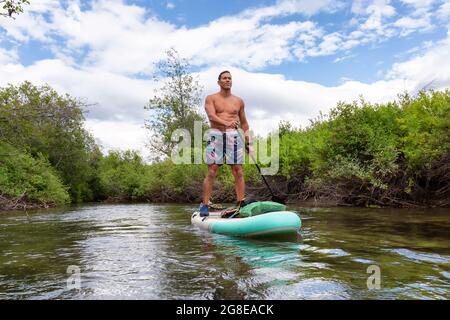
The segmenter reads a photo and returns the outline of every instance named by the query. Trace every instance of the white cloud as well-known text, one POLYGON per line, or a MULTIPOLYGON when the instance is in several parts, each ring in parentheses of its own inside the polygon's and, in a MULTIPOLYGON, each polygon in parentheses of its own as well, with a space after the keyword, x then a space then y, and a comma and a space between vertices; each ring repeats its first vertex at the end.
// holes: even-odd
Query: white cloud
POLYGON ((308 55, 311 56, 322 56, 329 55, 333 54, 341 49, 342 37, 339 33, 335 32, 333 33, 325 35, 322 39, 322 42, 316 47, 307 50, 308 55))
POLYGON ((420 46, 414 47, 410 49, 405 52, 402 52, 394 56, 396 59, 399 58, 403 59, 412 55, 413 54, 423 53, 426 50, 434 46, 434 42, 432 41, 424 41, 420 46))
POLYGON ((197 38, 196 33, 202 34, 205 47, 195 47, 196 52, 193 53, 194 61, 202 62, 213 65, 219 63, 225 65, 242 66, 251 69, 261 68, 268 65, 275 65, 292 58, 291 53, 292 42, 296 39, 302 40, 302 35, 307 36, 311 42, 317 37, 317 32, 315 24, 308 22, 293 22, 283 25, 267 25, 259 26, 251 24, 248 20, 229 19, 229 21, 222 20, 212 24, 205 30, 197 30, 182 32, 186 35, 178 38, 185 40, 179 41, 177 47, 187 47, 197 38))
POLYGON ((406 13, 402 12, 402 16, 399 15, 391 0, 356 0, 352 2, 351 11, 355 16, 349 21, 349 26, 353 27, 357 26, 357 30, 349 32, 351 33, 343 36, 344 41, 341 47, 347 49, 351 49, 358 45, 373 43, 379 43, 396 36, 401 37, 407 36, 414 32, 428 32, 437 28, 439 24, 434 17, 437 17, 444 21, 448 9, 446 4, 441 5, 440 9, 433 11, 436 0, 400 0, 406 8, 406 13))
POLYGON ((389 5, 390 0, 354 0, 351 8, 351 12, 357 15, 367 16, 376 16, 377 19, 383 17, 390 17, 396 14, 396 10, 393 6, 389 5))
POLYGON ((318 0, 314 1, 306 0, 278 0, 275 5, 258 8, 253 8, 246 10, 239 16, 241 17, 259 21, 264 19, 268 19, 279 16, 285 16, 295 14, 302 14, 306 16, 312 16, 321 12, 334 12, 343 8, 344 7, 344 3, 340 1, 330 0, 318 0))
POLYGON ((354 0, 350 9, 350 10, 354 15, 349 22, 349 26, 356 29, 343 36, 343 42, 340 48, 346 50, 352 49, 357 46, 373 43, 379 43, 396 35, 398 32, 392 25, 390 21, 397 15, 396 8, 390 5, 390 0, 354 0))
POLYGON ((407 5, 411 6, 415 8, 430 8, 434 1, 436 0, 399 0, 403 3, 407 5))
POLYGON ((14 19, 0 19, 0 26, 5 30, 7 35, 21 42, 26 42, 31 39, 38 40, 42 42, 52 42, 51 37, 49 36, 52 26, 43 15, 48 14, 56 10, 60 10, 60 5, 58 0, 37 0, 30 2, 30 5, 26 5, 26 10, 14 19))
MULTIPOLYGON (((351 55, 347 55, 340 57, 338 57, 333 60, 333 63, 337 63, 353 58, 357 56, 354 54, 349 54, 351 55)), ((343 78, 345 78, 344 76, 343 78)))
POLYGON ((0 65, 6 65, 17 62, 19 57, 18 56, 17 50, 14 49, 10 50, 0 48, 0 65))
POLYGON ((175 4, 171 2, 167 2, 166 7, 166 8, 170 10, 175 8, 175 4))
POLYGON ((144 113, 143 108, 155 87, 155 83, 149 80, 140 80, 92 69, 76 69, 60 60, 52 59, 54 60, 41 60, 32 65, 25 67, 20 64, 16 64, 0 65, 0 85, 4 85, 8 83, 12 83, 16 84, 28 80, 36 84, 41 84, 48 83, 58 91, 62 93, 68 93, 75 97, 86 98, 90 104, 96 104, 90 107, 88 116, 91 118, 105 120, 136 120, 144 117, 144 113))
POLYGON ((389 1, 374 1, 365 9, 365 13, 369 16, 361 28, 363 30, 376 30, 378 34, 383 34, 385 28, 384 23, 384 19, 394 16, 396 13, 395 8, 389 5, 388 6, 389 1))
POLYGON ((441 89, 450 88, 450 73, 447 71, 450 70, 450 28, 446 39, 436 43, 425 52, 405 62, 394 64, 388 75, 389 78, 394 79, 406 79, 409 88, 414 91, 420 90, 425 86, 430 84, 434 89, 441 89))
POLYGON ((102 120, 88 119, 85 124, 87 130, 91 132, 99 144, 103 147, 103 151, 106 152, 112 150, 130 150, 130 149, 139 151, 144 158, 147 158, 151 155, 146 147, 148 140, 148 135, 147 130, 144 129, 142 123, 126 122, 102 120))
POLYGON ((444 20, 450 17, 450 2, 448 1, 441 5, 437 11, 437 16, 439 19, 444 20))
POLYGON ((431 30, 433 27, 431 23, 430 22, 430 15, 426 15, 422 17, 417 19, 416 19, 409 17, 403 17, 397 20, 393 25, 401 29, 400 35, 405 36, 413 32, 418 30, 422 32, 431 30))

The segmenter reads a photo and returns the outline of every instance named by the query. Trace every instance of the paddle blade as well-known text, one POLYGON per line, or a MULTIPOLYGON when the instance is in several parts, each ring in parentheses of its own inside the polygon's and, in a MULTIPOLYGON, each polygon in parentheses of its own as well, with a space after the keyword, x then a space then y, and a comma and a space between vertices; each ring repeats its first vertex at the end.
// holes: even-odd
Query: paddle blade
POLYGON ((281 197, 277 196, 273 195, 275 196, 272 196, 271 200, 274 202, 281 203, 279 204, 284 204, 285 206, 286 202, 286 198, 285 197, 281 197))

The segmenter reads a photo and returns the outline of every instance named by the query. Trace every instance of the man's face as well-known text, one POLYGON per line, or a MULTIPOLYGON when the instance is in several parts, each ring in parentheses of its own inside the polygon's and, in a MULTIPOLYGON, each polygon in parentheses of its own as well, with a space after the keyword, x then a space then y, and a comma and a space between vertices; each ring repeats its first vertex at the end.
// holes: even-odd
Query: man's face
POLYGON ((230 89, 232 85, 232 78, 230 73, 223 73, 221 76, 219 81, 218 82, 219 86, 224 89, 230 89))

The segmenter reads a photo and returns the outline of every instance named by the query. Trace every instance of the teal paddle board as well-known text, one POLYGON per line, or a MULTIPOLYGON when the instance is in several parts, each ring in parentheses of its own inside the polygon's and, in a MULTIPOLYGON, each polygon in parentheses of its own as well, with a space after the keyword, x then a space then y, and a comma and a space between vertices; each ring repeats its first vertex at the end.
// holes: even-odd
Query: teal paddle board
POLYGON ((221 216, 222 212, 210 212, 210 215, 206 217, 200 217, 199 211, 192 214, 191 220, 192 224, 197 226, 202 229, 214 233, 244 237, 256 237, 286 235, 298 233, 301 227, 301 220, 297 213, 290 211, 277 211, 257 215, 255 216, 235 218, 222 218, 221 216))

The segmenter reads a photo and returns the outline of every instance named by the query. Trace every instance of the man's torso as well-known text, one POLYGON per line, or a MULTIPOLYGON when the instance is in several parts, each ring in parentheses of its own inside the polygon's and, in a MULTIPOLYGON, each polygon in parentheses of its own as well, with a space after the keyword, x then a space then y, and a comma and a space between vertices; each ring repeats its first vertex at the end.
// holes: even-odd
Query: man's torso
MULTIPOLYGON (((228 97, 224 97, 217 93, 212 95, 211 96, 216 114, 218 117, 225 121, 237 120, 242 106, 242 101, 239 97, 232 95, 228 97)), ((211 121, 211 128, 217 129, 223 131, 227 129, 236 129, 234 128, 228 128, 221 124, 211 121)))

